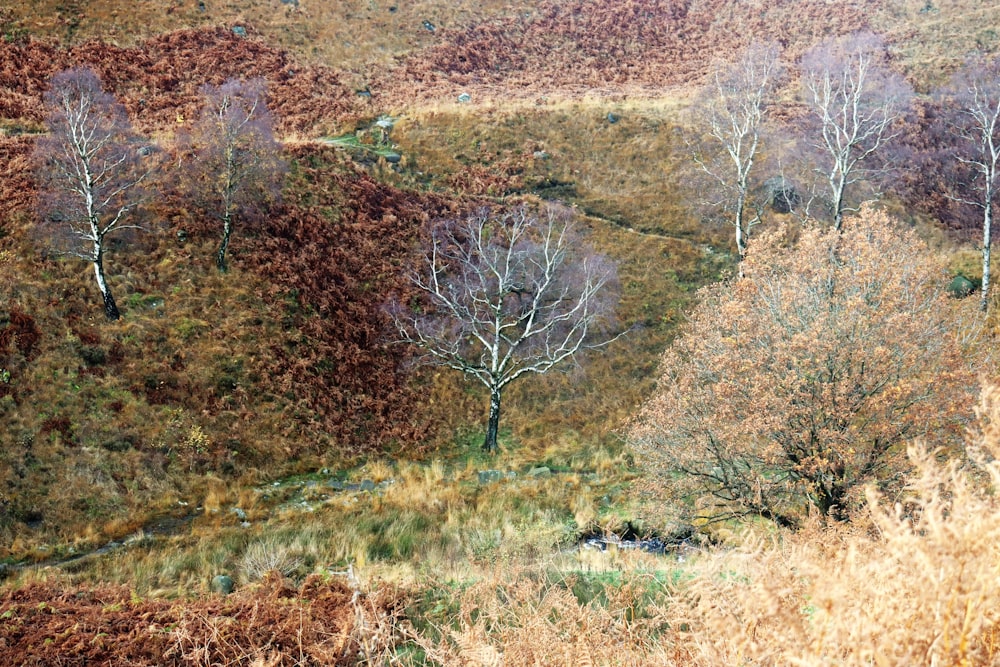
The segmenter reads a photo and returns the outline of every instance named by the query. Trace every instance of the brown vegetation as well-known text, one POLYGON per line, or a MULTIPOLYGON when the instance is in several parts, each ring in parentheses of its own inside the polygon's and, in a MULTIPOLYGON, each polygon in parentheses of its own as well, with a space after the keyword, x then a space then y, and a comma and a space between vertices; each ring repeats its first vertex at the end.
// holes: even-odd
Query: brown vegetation
POLYGON ((164 134, 197 118, 201 105, 198 89, 205 84, 219 85, 229 78, 261 78, 268 82, 269 104, 278 119, 277 129, 283 133, 314 133, 319 128, 336 124, 356 111, 356 97, 341 82, 338 74, 326 67, 297 64, 284 52, 268 45, 251 30, 244 38, 227 29, 218 28, 177 31, 153 38, 134 47, 124 48, 97 41, 87 42, 71 48, 60 48, 37 40, 13 41, 0 40, 0 118, 37 123, 43 116, 41 97, 51 75, 68 67, 90 67, 98 74, 106 90, 115 94, 126 107, 136 128, 142 132, 164 134))
POLYGON ((858 2, 825 3, 771 1, 749 4, 732 0, 713 0, 699 3, 664 0, 619 0, 603 3, 579 1, 542 3, 535 11, 512 17, 500 18, 449 32, 445 42, 412 54, 380 78, 377 88, 391 100, 408 100, 432 97, 454 98, 462 91, 474 92, 478 96, 531 99, 541 96, 608 95, 659 95, 667 88, 698 83, 713 59, 745 49, 752 38, 788 36, 787 55, 792 59, 823 37, 848 33, 867 27, 872 3, 858 2), (785 32, 777 27, 795 25, 795 29, 785 32))
POLYGON ((347 666, 376 660, 398 642, 397 627, 404 602, 400 595, 387 588, 363 595, 337 580, 324 581, 316 575, 296 589, 274 571, 261 584, 228 596, 175 602, 137 598, 125 588, 64 589, 54 585, 34 584, 21 589, 5 591, 0 599, 0 661, 9 666, 43 665, 203 665, 207 664, 284 666, 299 665, 347 666))
POLYGON ((760 236, 752 244, 739 281, 706 288, 686 330, 665 353, 658 389, 646 406, 632 435, 645 461, 657 469, 659 483, 695 505, 694 514, 705 520, 756 514, 793 526, 809 510, 846 520, 857 506, 862 486, 873 482, 897 489, 904 442, 927 435, 944 447, 959 434, 974 374, 969 346, 977 342, 963 330, 974 317, 945 295, 943 266, 913 233, 893 224, 886 216, 867 209, 838 229, 804 228, 791 246, 776 232, 760 236))

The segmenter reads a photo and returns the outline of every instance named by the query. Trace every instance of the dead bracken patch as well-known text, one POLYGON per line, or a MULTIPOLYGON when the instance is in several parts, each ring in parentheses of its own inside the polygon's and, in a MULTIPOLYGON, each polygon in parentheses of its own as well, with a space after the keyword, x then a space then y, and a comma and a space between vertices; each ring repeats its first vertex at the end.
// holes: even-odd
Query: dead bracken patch
POLYGON ((368 594, 358 593, 339 580, 324 581, 317 576, 309 577, 298 590, 273 571, 259 586, 238 591, 231 596, 172 601, 136 598, 126 587, 79 589, 37 584, 5 592, 0 599, 0 663, 7 665, 99 664, 162 665, 189 664, 350 665, 375 657, 399 640, 391 629, 402 615, 403 599, 395 590, 380 589, 368 594))

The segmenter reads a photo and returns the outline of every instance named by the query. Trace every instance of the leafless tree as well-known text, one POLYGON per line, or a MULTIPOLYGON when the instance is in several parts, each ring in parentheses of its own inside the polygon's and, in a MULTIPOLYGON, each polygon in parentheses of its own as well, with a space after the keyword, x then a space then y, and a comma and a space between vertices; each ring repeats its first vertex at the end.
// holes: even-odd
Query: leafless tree
POLYGON ((608 333, 618 296, 616 266, 604 256, 588 251, 574 234, 567 213, 550 209, 539 218, 522 208, 501 215, 485 209, 462 219, 450 220, 435 228, 420 267, 410 276, 413 284, 426 300, 424 310, 394 304, 392 314, 402 341, 418 345, 425 353, 424 362, 454 369, 479 380, 490 391, 490 409, 484 451, 496 452, 502 392, 512 382, 529 373, 541 374, 589 349, 603 347, 616 338, 608 333))
POLYGON ((810 51, 802 58, 801 73, 804 99, 813 121, 805 141, 821 155, 815 172, 829 189, 830 207, 836 229, 841 230, 845 213, 858 210, 856 206, 848 204, 847 191, 850 186, 863 181, 875 186, 886 165, 877 161, 890 143, 899 133, 899 122, 908 108, 912 97, 912 90, 902 77, 892 71, 887 65, 885 44, 879 36, 865 32, 826 41, 810 51))
POLYGON ((777 44, 752 44, 736 61, 717 64, 707 84, 692 107, 693 123, 707 132, 707 141, 692 142, 690 146, 695 163, 721 187, 723 197, 716 203, 731 211, 737 249, 741 260, 745 255, 750 229, 761 221, 759 207, 751 217, 746 214, 751 185, 751 174, 761 150, 762 131, 769 104, 784 73, 777 44))
POLYGON ((51 240, 64 242, 62 251, 92 263, 108 320, 117 320, 121 316, 105 277, 104 260, 109 236, 127 229, 138 229, 134 214, 142 200, 140 186, 152 171, 152 149, 135 134, 123 107, 103 91, 99 78, 90 69, 80 68, 60 72, 53 76, 45 100, 49 133, 38 141, 34 152, 40 186, 39 198, 41 218, 51 240))
POLYGON ((194 165, 183 175, 197 203, 222 223, 222 238, 216 256, 217 267, 221 272, 227 269, 226 256, 234 226, 238 217, 249 218, 280 197, 280 187, 288 167, 280 155, 280 145, 273 134, 273 119, 266 103, 266 86, 260 78, 246 81, 231 79, 220 86, 205 85, 201 91, 204 101, 202 112, 191 133, 183 140, 189 153, 194 154, 194 165))
POLYGON ((941 93, 945 121, 954 140, 953 153, 960 173, 953 181, 953 186, 948 196, 957 202, 979 208, 983 211, 982 226, 982 273, 980 308, 986 312, 989 302, 992 223, 994 202, 1000 189, 1000 58, 986 59, 980 55, 968 60, 941 93))

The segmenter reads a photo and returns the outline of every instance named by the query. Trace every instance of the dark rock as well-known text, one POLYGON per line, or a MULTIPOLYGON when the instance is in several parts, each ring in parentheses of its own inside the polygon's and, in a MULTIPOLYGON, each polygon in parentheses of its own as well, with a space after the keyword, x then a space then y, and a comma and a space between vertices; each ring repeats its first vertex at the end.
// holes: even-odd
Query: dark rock
POLYGON ((299 7, 299 0, 281 0, 282 4, 291 5, 295 7, 299 7))
POLYGON ((368 99, 372 98, 372 94, 368 88, 361 90, 356 90, 355 93, 357 96, 368 99))
POLYGON ((436 27, 433 23, 428 20, 423 20, 422 24, 424 28, 430 32, 435 32, 436 28, 436 27))
POLYGON ((244 26, 234 26, 232 29, 232 33, 240 37, 247 37, 247 32, 244 26))
POLYGON ((360 490, 364 492, 370 492, 375 490, 375 483, 371 480, 363 480, 360 485, 360 490))
POLYGON ((775 212, 784 214, 792 212, 801 202, 801 197, 792 182, 782 176, 778 176, 767 180, 764 184, 765 193, 768 203, 775 212))
POLYGON ((978 287, 976 283, 962 274, 958 274, 952 279, 947 288, 950 295, 954 298, 963 298, 968 296, 975 292, 978 287))
POLYGON ((401 160, 401 155, 397 153, 393 152, 392 153, 388 153, 384 155, 385 160, 391 164, 398 164, 401 160))
POLYGON ((233 579, 226 575, 216 575, 211 582, 211 590, 216 593, 227 595, 231 594, 235 589, 235 585, 233 579))
POLYGON ((619 115, 613 112, 609 112, 606 117, 607 123, 613 124, 617 123, 620 119, 619 115))
POLYGON ((199 1, 198 6, 198 11, 204 13, 206 10, 206 6, 204 1, 199 1))
POLYGON ((345 487, 344 483, 339 480, 334 479, 327 482, 327 486, 335 491, 342 491, 345 487))

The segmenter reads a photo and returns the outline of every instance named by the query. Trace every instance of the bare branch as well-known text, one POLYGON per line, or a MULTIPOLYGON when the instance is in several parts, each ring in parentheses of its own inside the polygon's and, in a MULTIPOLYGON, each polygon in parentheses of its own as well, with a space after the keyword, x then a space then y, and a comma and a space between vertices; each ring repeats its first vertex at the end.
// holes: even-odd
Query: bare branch
POLYGON ((463 219, 446 221, 434 230, 421 266, 410 278, 426 299, 426 311, 394 304, 392 314, 402 342, 413 343, 425 351, 425 362, 458 370, 481 381, 491 392, 491 413, 485 449, 494 452, 502 389, 527 373, 541 374, 587 350, 602 347, 615 338, 605 333, 611 326, 617 291, 616 267, 605 257, 588 252, 573 235, 566 213, 549 208, 540 219, 522 208, 499 215, 485 209, 463 219))
POLYGON ((891 71, 885 63, 886 51, 883 39, 871 33, 859 33, 843 38, 828 40, 806 54, 802 61, 803 98, 812 115, 814 122, 805 139, 821 157, 814 171, 828 189, 835 229, 841 229, 845 213, 859 210, 847 196, 848 187, 863 181, 874 187, 887 169, 874 161, 898 135, 901 120, 912 100, 912 90, 902 77, 891 71))
POLYGON ((124 230, 142 228, 134 219, 134 213, 143 200, 141 186, 155 167, 152 148, 134 134, 123 107, 103 91, 98 77, 88 69, 72 69, 54 75, 45 97, 49 134, 39 140, 34 154, 41 185, 39 216, 52 241, 62 240, 64 252, 92 263, 108 320, 118 319, 119 311, 106 282, 103 265, 107 236, 124 230))
POLYGON ((701 127, 708 137, 688 144, 693 158, 700 169, 718 183, 724 191, 715 205, 723 205, 728 210, 735 233, 737 250, 741 259, 745 255, 750 229, 761 221, 759 213, 752 218, 747 217, 752 172, 762 147, 762 131, 771 99, 784 74, 777 44, 753 44, 735 62, 719 62, 691 111, 695 127, 701 127))

